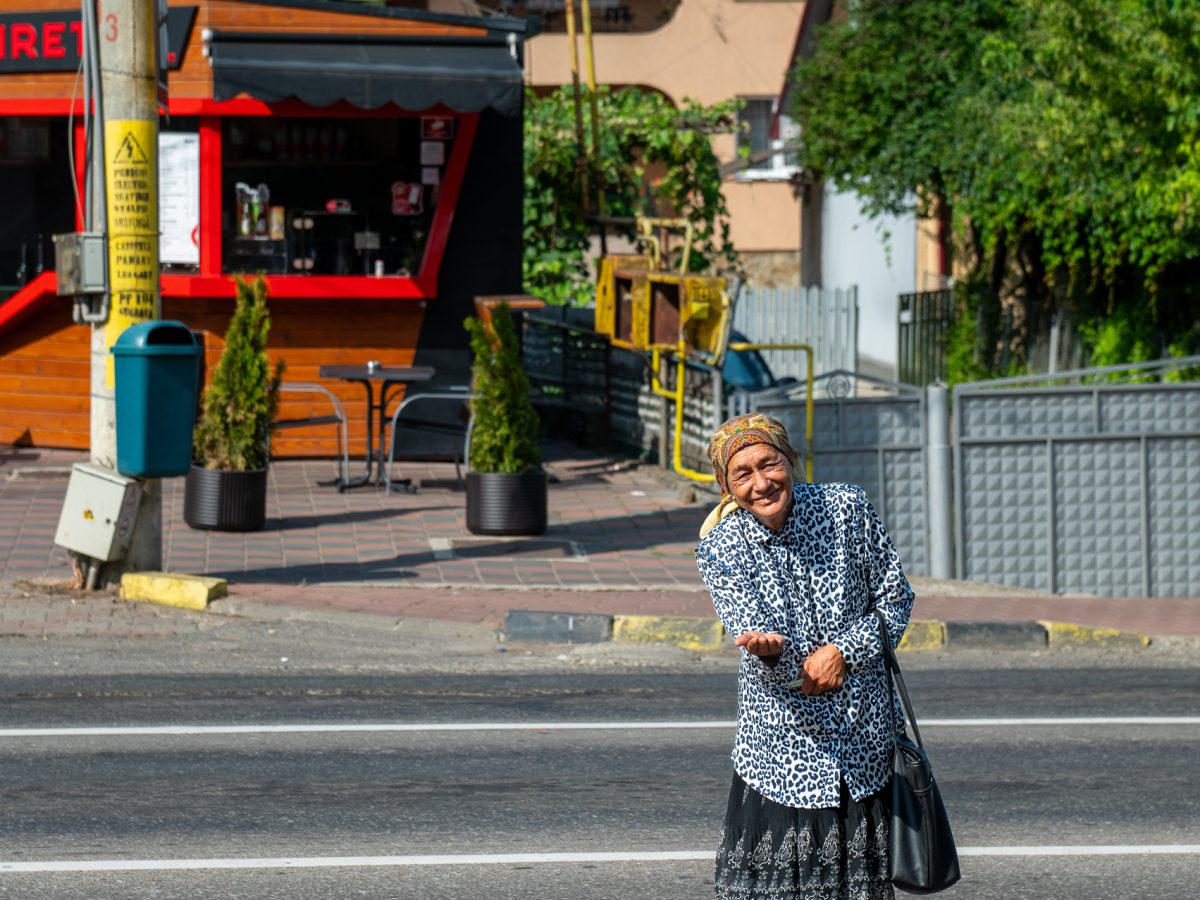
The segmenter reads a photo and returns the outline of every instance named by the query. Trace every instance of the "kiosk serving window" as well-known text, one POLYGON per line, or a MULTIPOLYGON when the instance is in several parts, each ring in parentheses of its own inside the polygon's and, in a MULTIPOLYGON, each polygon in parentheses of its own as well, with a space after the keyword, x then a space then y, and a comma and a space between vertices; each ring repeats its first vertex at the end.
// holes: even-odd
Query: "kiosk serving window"
POLYGON ((370 117, 331 117, 225 118, 222 124, 221 229, 225 272, 264 272, 271 274, 360 276, 367 275, 418 276, 455 134, 455 118, 448 116, 370 117))
POLYGON ((5 297, 23 287, 44 271, 54 269, 53 234, 75 230, 74 191, 72 186, 68 127, 65 117, 10 116, 0 119, 0 194, 4 203, 4 214, 0 218, 0 297, 5 297))

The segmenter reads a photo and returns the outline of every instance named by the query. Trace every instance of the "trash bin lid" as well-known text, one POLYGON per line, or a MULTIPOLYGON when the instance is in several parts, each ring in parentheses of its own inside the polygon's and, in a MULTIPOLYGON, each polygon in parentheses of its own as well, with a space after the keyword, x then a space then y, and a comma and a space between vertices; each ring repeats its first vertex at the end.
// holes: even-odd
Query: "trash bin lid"
POLYGON ((110 351, 114 356, 199 356, 200 349, 190 329, 183 322, 163 320, 143 322, 132 325, 120 334, 110 351))

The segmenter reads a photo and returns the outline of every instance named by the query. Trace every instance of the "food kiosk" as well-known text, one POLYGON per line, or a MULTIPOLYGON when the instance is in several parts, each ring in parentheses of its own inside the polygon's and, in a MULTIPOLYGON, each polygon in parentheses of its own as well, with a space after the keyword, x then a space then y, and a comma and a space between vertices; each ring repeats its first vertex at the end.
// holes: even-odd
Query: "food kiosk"
MULTIPOLYGON (((203 336, 206 369, 215 365, 233 305, 235 274, 267 273, 272 321, 270 352, 286 361, 288 381, 317 382, 320 365, 377 361, 384 365, 433 365, 440 384, 465 384, 470 364, 463 322, 477 296, 521 292, 523 46, 531 24, 501 16, 473 17, 311 0, 170 0, 167 22, 167 99, 159 127, 162 317, 181 320, 203 336)), ((86 449, 89 438, 89 326, 73 324, 70 299, 57 297, 51 235, 80 229, 85 165, 83 111, 77 79, 83 46, 78 0, 0 0, 0 190, 8 208, 0 221, 0 443, 86 449)), ((337 441, 326 428, 280 431, 271 447, 275 456, 333 456, 337 441)), ((365 399, 358 385, 326 382, 347 407, 353 449, 363 447, 365 399)), ((298 395, 284 396, 281 418, 327 413, 298 395)))

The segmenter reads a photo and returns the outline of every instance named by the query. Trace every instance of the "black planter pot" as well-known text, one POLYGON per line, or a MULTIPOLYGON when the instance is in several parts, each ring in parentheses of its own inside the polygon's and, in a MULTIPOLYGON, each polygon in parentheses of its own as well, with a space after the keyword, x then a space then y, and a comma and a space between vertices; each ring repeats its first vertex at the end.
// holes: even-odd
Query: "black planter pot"
POLYGON ((543 471, 519 474, 468 472, 466 478, 467 512, 467 527, 473 534, 490 535, 538 535, 545 531, 547 523, 547 474, 543 471))
POLYGON ((267 469, 240 471, 209 469, 193 465, 186 477, 184 500, 184 519, 189 526, 196 529, 228 531, 250 531, 262 529, 266 516, 267 469))

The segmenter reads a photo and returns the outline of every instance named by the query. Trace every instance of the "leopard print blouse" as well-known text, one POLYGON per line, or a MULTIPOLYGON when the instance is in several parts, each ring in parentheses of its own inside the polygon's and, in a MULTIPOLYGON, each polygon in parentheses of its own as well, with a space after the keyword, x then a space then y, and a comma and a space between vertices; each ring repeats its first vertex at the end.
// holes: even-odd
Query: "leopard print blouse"
MULTIPOLYGON (((733 637, 752 629, 782 634, 788 639, 774 668, 743 650, 739 673, 739 716, 732 758, 736 772, 759 793, 776 802, 798 808, 837 808, 842 780, 856 801, 883 789, 889 779, 891 746, 889 696, 877 621, 870 610, 881 609, 894 647, 905 631, 914 598, 893 544, 862 489, 848 484, 795 484, 793 509, 780 531, 772 531, 743 509, 724 518, 696 547, 697 564, 724 627, 733 637), (840 690, 811 697, 789 687, 809 654, 828 642, 837 646, 845 659, 848 679, 840 690)), ((904 721, 901 707, 893 705, 898 729, 904 721)))

